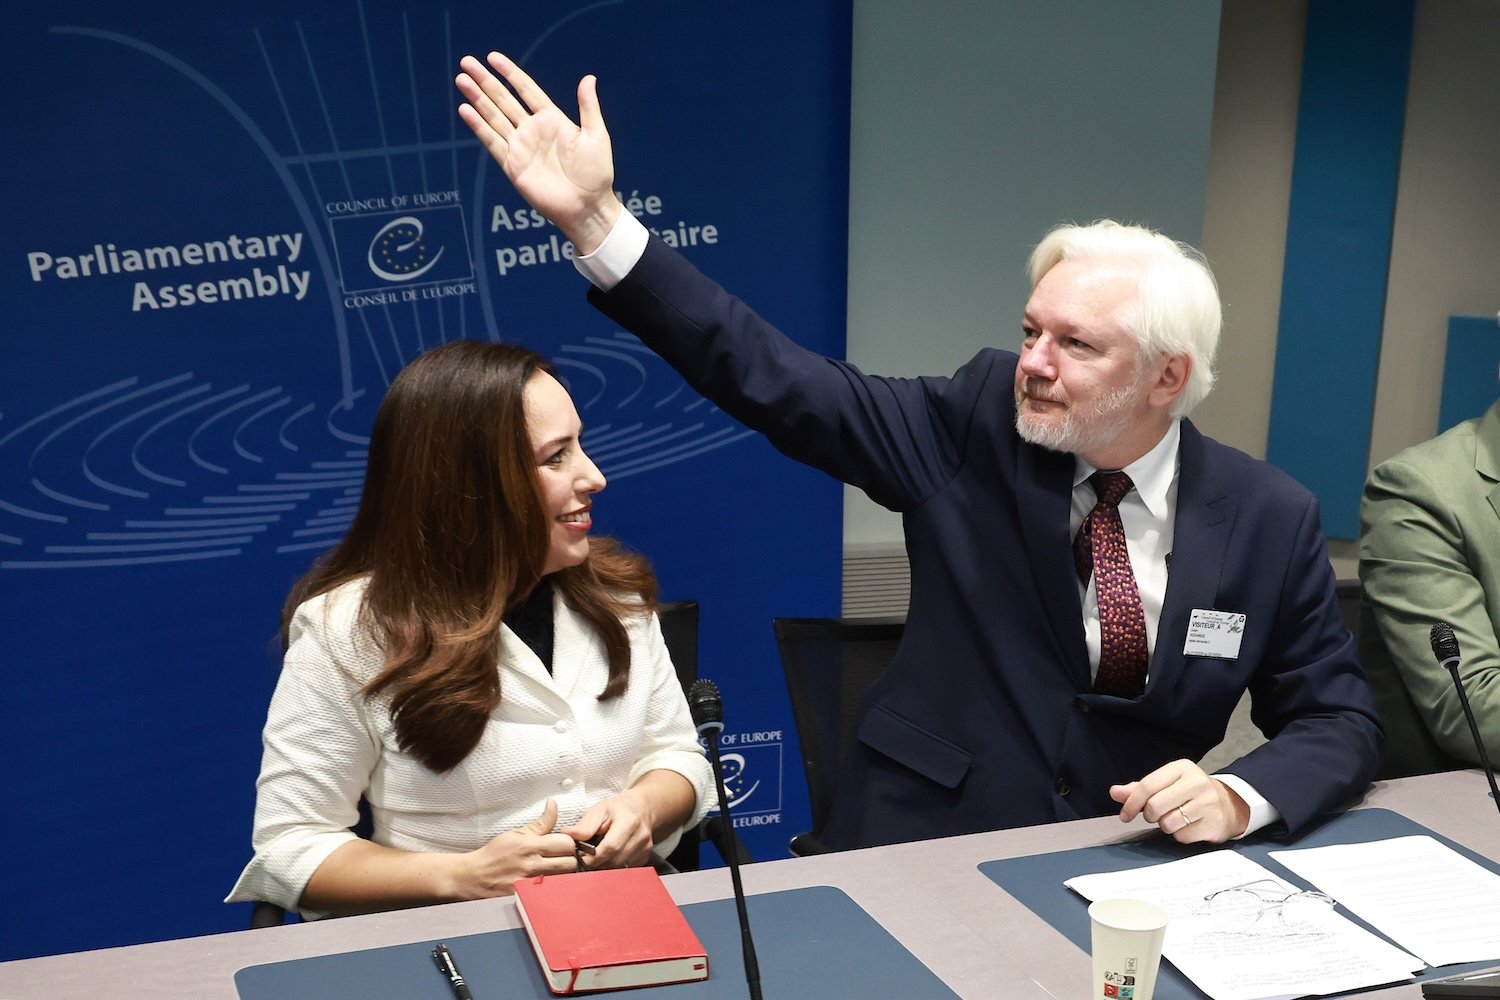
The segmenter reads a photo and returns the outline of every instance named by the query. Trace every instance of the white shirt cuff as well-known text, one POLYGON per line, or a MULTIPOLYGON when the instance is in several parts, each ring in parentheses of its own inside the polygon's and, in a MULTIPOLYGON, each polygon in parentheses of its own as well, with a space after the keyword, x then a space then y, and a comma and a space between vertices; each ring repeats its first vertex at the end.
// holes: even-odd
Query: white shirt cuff
POLYGON ((1232 774, 1217 773, 1212 776, 1234 791, 1246 802, 1250 810, 1250 819, 1245 831, 1234 839, 1239 839, 1257 831, 1281 819, 1279 811, 1246 781, 1232 774))
POLYGON ((601 291, 609 291, 631 271, 644 253, 649 239, 649 232, 639 220, 627 210, 622 210, 609 233, 591 254, 574 256, 575 268, 601 291))

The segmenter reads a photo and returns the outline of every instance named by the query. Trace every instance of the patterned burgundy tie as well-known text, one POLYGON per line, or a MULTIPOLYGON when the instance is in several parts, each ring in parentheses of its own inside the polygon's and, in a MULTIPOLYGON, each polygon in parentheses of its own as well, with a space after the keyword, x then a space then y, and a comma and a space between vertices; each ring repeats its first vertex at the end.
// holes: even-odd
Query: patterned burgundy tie
POLYGON ((1091 572, 1095 579, 1101 635, 1101 651, 1094 692, 1135 699, 1144 691, 1149 655, 1144 614, 1135 577, 1130 564, 1118 504, 1134 485, 1124 472, 1096 472, 1089 481, 1099 499, 1083 523, 1074 541, 1074 559, 1080 582, 1086 585, 1091 572))

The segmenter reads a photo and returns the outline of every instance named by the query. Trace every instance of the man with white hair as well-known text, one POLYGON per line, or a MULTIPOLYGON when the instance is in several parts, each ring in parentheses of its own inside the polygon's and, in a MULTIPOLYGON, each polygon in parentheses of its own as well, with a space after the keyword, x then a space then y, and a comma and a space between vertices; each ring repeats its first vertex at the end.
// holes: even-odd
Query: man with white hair
POLYGON ((1184 417, 1208 391, 1222 316, 1212 274, 1195 252, 1149 230, 1107 222, 1054 229, 1032 255, 1021 354, 986 349, 948 378, 884 379, 800 348, 647 232, 613 196, 613 156, 591 76, 579 85, 580 129, 514 63, 494 52, 486 65, 469 56, 460 63, 461 115, 522 195, 573 241, 595 305, 671 363, 696 389, 789 455, 857 487, 903 516, 913 589, 903 640, 890 667, 868 695, 824 839, 843 849, 1116 813, 1126 823, 1140 816, 1180 842, 1223 842, 1274 823, 1293 831, 1365 789, 1384 742, 1368 686, 1338 611, 1315 499, 1285 474, 1199 434, 1184 417), (1267 742, 1212 776, 1194 762, 1222 739, 1232 710, 1246 689, 1267 742))

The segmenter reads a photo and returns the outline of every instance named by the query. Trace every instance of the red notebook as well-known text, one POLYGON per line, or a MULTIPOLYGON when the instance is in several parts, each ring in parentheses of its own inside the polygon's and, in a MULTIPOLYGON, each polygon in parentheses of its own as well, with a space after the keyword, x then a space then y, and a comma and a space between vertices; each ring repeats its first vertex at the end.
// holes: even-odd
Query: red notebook
POLYGON ((517 909, 552 993, 559 995, 708 979, 709 967, 706 952, 655 871, 650 868, 628 868, 535 877, 514 883, 517 909))

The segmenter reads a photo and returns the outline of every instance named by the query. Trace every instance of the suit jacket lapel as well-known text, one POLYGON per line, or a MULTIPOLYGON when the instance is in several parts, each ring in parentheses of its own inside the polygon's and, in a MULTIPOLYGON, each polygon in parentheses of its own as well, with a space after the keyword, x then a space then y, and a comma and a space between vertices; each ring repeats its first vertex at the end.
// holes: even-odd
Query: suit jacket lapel
MULTIPOLYGON (((1150 670, 1148 693, 1158 679, 1171 685, 1184 665, 1183 646, 1192 610, 1216 608, 1228 545, 1237 510, 1238 498, 1212 467, 1204 437, 1186 420, 1182 421, 1176 513, 1167 587, 1150 670)), ((1229 612, 1243 609, 1218 608, 1229 612)))
POLYGON ((1082 612, 1069 532, 1075 457, 1023 443, 1019 444, 1016 483, 1023 543, 1060 662, 1065 663, 1082 691, 1090 688, 1088 657, 1081 626, 1082 612))

